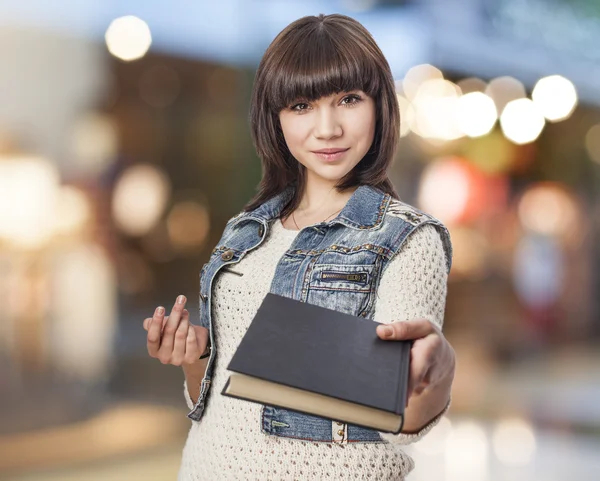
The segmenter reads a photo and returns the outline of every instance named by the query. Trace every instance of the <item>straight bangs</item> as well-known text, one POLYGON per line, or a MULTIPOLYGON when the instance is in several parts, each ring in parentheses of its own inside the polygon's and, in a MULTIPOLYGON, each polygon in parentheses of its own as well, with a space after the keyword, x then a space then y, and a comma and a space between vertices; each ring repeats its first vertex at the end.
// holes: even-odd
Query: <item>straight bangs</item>
POLYGON ((313 24, 307 26, 306 30, 315 30, 306 32, 298 31, 290 41, 294 43, 294 54, 282 56, 278 65, 272 69, 270 89, 266 92, 267 101, 272 113, 276 113, 298 101, 314 101, 324 96, 356 90, 361 90, 371 97, 376 99, 381 87, 381 77, 375 59, 364 54, 364 47, 348 38, 346 42, 334 41, 325 30, 313 24))

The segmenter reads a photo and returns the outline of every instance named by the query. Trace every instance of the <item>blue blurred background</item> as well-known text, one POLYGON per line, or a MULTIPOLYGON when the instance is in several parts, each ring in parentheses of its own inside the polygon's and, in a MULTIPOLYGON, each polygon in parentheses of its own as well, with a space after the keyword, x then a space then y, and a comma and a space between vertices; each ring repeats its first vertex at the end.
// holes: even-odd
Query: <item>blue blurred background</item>
POLYGON ((247 116, 254 71, 265 49, 280 30, 300 16, 342 12, 361 21, 374 36, 392 67, 402 114, 402 137, 391 177, 402 199, 440 218, 450 229, 455 251, 447 301, 445 333, 457 352, 458 366, 451 411, 427 437, 406 449, 417 462, 410 481, 596 480, 600 466, 600 303, 599 298, 600 170, 600 3, 596 0, 222 0, 218 2, 76 1, 0 1, 0 479, 13 481, 175 479, 190 420, 186 418, 182 370, 148 357, 142 321, 159 305, 171 306, 178 294, 186 294, 193 322, 197 322, 198 272, 220 236, 225 223, 253 194, 261 172, 250 138, 247 116))

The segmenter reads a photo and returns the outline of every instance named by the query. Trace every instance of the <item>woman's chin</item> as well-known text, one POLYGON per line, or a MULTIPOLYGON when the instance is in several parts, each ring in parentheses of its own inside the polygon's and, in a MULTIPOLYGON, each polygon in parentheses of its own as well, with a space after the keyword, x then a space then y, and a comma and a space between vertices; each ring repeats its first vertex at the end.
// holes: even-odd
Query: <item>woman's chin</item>
POLYGON ((313 177, 332 182, 336 182, 343 178, 351 169, 346 166, 340 165, 330 165, 326 166, 319 166, 319 168, 311 169, 309 168, 313 177))

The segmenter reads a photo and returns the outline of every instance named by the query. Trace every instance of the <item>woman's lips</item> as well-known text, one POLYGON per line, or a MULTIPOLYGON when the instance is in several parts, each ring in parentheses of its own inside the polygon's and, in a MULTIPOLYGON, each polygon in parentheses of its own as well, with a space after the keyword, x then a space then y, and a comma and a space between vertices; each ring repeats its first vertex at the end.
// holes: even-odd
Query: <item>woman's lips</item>
POLYGON ((342 150, 332 153, 316 152, 312 152, 316 155, 322 160, 326 161, 327 162, 332 162, 337 160, 341 158, 349 149, 350 148, 343 150, 342 150))

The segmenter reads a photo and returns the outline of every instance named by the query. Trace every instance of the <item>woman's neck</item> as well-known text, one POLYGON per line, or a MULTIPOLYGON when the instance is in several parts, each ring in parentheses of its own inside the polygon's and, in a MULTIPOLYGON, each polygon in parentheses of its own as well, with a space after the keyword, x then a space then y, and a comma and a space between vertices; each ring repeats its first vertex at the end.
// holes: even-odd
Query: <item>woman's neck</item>
POLYGON ((341 209, 348 201, 356 189, 356 186, 339 193, 333 184, 323 184, 307 183, 296 211, 308 217, 325 213, 331 213, 338 208, 341 209))

